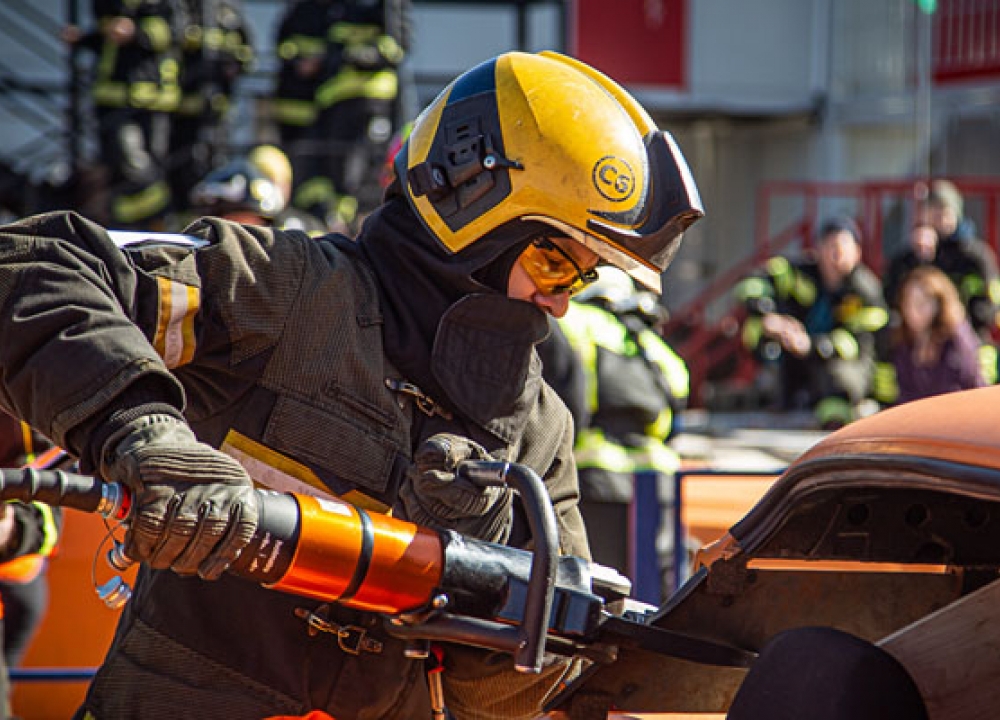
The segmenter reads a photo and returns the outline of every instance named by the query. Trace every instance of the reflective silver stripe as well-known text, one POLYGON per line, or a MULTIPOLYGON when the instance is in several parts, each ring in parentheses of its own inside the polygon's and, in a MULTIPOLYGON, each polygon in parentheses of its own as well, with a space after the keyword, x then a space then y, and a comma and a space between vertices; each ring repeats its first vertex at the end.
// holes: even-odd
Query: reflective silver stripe
POLYGON ((153 245, 158 244, 164 244, 188 246, 197 249, 205 247, 211 244, 206 240, 195 236, 178 233, 163 233, 136 231, 109 230, 108 234, 113 242, 120 248, 125 248, 136 245, 149 243, 153 245))

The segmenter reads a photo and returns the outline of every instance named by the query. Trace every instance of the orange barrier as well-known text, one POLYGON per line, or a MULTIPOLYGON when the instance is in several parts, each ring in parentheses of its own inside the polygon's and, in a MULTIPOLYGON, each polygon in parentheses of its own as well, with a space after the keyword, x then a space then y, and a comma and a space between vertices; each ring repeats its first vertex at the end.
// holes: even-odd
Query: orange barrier
POLYGON ((674 508, 674 587, 679 587, 686 578, 682 577, 683 570, 687 565, 687 538, 693 538, 698 545, 703 546, 711 543, 723 536, 756 504, 780 475, 781 471, 761 471, 717 470, 710 468, 682 468, 675 473, 674 484, 675 503, 674 508))
MULTIPOLYGON (((113 635, 119 612, 110 609, 97 597, 92 580, 92 568, 102 540, 107 532, 100 516, 66 510, 64 517, 59 550, 48 562, 49 604, 44 620, 24 659, 23 669, 42 668, 78 669, 95 667, 100 664, 113 635)), ((54 682, 18 682, 13 685, 12 702, 14 714, 34 720, 62 720, 71 717, 83 699, 88 684, 80 680, 54 682)), ((104 582, 114 574, 101 556, 97 558, 97 582, 104 582)), ((134 570, 125 575, 130 582, 134 579, 134 570)))

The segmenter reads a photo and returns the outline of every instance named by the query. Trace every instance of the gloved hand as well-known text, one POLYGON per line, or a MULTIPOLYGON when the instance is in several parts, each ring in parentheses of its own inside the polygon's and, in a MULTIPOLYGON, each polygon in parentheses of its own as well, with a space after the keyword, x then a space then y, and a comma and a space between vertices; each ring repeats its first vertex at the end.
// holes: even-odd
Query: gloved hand
POLYGON ((144 562, 157 569, 170 569, 182 575, 196 574, 205 579, 216 579, 233 563, 253 536, 258 524, 259 502, 249 476, 234 459, 197 440, 188 426, 176 418, 165 414, 143 416, 124 427, 105 443, 101 469, 105 478, 123 483, 134 491, 131 521, 125 537, 125 553, 134 560, 144 562))
POLYGON ((466 460, 494 460, 484 448, 473 441, 457 435, 437 434, 426 440, 418 449, 400 491, 400 498, 406 518, 417 524, 439 529, 452 529, 464 535, 495 543, 504 543, 509 538, 512 521, 513 491, 507 487, 482 487, 454 474, 459 463, 466 460))

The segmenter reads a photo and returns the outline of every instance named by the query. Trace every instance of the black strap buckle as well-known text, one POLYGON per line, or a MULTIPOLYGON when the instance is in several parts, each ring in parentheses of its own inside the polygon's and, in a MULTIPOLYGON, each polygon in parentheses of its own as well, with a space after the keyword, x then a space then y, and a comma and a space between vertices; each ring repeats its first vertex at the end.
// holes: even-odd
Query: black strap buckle
POLYGON ((324 604, 312 611, 305 608, 295 608, 295 615, 307 622, 309 635, 314 636, 321 632, 336 635, 339 648, 350 655, 358 655, 362 652, 381 653, 383 649, 383 643, 376 639, 368 636, 366 629, 355 625, 340 625, 328 619, 329 605, 324 604))
POLYGON ((352 625, 340 626, 336 633, 337 635, 338 646, 345 652, 352 655, 359 655, 362 651, 372 653, 380 653, 383 647, 382 643, 375 639, 367 636, 367 629, 352 625))
POLYGON ((397 393, 410 396, 419 410, 431 418, 435 415, 439 415, 447 420, 453 419, 451 413, 447 410, 439 405, 434 399, 427 395, 417 386, 402 380, 391 378, 386 378, 385 383, 388 388, 397 393))

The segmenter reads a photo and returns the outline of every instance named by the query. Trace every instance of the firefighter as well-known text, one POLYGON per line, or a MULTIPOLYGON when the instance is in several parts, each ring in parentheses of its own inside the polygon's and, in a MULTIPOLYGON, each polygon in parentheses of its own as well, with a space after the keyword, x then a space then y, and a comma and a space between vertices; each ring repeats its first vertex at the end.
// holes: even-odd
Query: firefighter
POLYGON ((180 85, 182 96, 171 125, 168 173, 172 193, 179 207, 186 200, 195 182, 220 163, 227 147, 226 120, 230 113, 235 84, 251 67, 254 57, 251 32, 245 17, 241 0, 183 0, 185 11, 181 39, 180 85))
POLYGON ((275 41, 279 63, 271 106, 278 133, 279 144, 290 160, 296 184, 307 176, 311 151, 309 137, 318 115, 315 99, 316 90, 323 79, 324 59, 326 52, 326 34, 334 4, 328 0, 297 0, 288 6, 279 23, 275 41))
MULTIPOLYGON (((48 603, 47 563, 58 542, 62 524, 62 509, 39 503, 10 502, 0 505, 0 614, 2 633, 2 662, 0 666, 0 696, 7 707, 0 705, 0 717, 7 718, 11 712, 8 670, 18 666, 42 622, 48 603)), ((39 433, 9 414, 0 412, 0 467, 19 467, 34 461, 39 454, 51 447, 51 443, 39 433)))
POLYGON ((250 225, 268 225, 284 230, 300 230, 314 236, 325 234, 325 228, 319 220, 289 205, 288 198, 291 181, 290 165, 282 152, 273 146, 263 145, 254 148, 244 157, 237 158, 210 172, 191 189, 189 204, 194 215, 211 215, 250 225))
POLYGON ((785 410, 811 410, 819 427, 830 429, 846 424, 870 409, 875 362, 875 336, 889 321, 880 280, 861 261, 861 234, 855 222, 848 217, 835 217, 821 225, 816 254, 797 262, 781 256, 768 260, 761 272, 738 283, 735 293, 749 313, 743 327, 743 344, 763 361, 779 362, 782 394, 781 407, 785 410))
MULTIPOLYGON (((175 718, 196 708, 199 716, 262 718, 321 710, 338 719, 430 717, 427 670, 377 615, 280 593, 225 574, 258 527, 259 506, 253 484, 329 497, 485 540, 524 548, 531 539, 523 510, 510 487, 476 487, 455 476, 456 462, 490 457, 525 464, 543 477, 556 515, 560 552, 587 558, 567 410, 541 378, 534 346, 547 332, 547 316, 565 314, 571 294, 589 283, 599 262, 615 264, 655 290, 680 243, 683 230, 703 214, 690 172, 675 144, 622 88, 586 65, 556 53, 506 53, 465 72, 421 116, 396 161, 397 179, 357 237, 309 235, 207 218, 188 226, 185 236, 114 235, 72 212, 36 216, 0 229, 0 240, 9 250, 0 261, 0 401, 80 459, 81 469, 133 488, 132 519, 124 539, 124 553, 141 563, 132 598, 77 718, 175 718), (453 137, 456 124, 475 129, 471 135, 453 137)), ((538 674, 518 673, 510 656, 448 643, 443 654, 443 696, 454 718, 531 718, 577 663, 553 655, 538 674)))
POLYGON ((166 177, 166 158, 168 150, 171 114, 177 109, 180 99, 178 43, 178 29, 183 14, 177 0, 93 0, 94 29, 85 33, 75 26, 65 28, 62 38, 72 45, 91 50, 96 54, 92 94, 99 130, 101 160, 108 166, 109 206, 106 216, 116 227, 146 227, 164 217, 171 204, 170 190, 166 177))
POLYGON ((315 153, 311 155, 311 167, 296 192, 294 203, 318 217, 324 217, 331 227, 355 228, 357 219, 371 210, 380 195, 379 177, 380 165, 397 125, 400 77, 398 69, 405 56, 410 40, 410 0, 341 0, 327 3, 326 50, 323 60, 322 79, 315 92, 317 118, 310 136, 315 153))
MULTIPOLYGON (((637 520, 635 500, 638 482, 645 482, 648 474, 652 483, 652 507, 669 509, 673 475, 679 466, 679 455, 665 443, 674 431, 676 413, 685 406, 689 391, 688 367, 656 331, 666 312, 651 292, 637 290, 630 276, 614 267, 602 267, 597 281, 576 295, 566 315, 557 322, 570 347, 580 359, 586 402, 585 424, 578 428, 574 452, 581 486, 581 509, 595 561, 618 569, 639 584, 639 574, 650 569, 638 567, 640 552, 628 542, 636 540, 637 520)), ((654 570, 656 586, 640 588, 646 596, 639 599, 658 601, 670 588, 673 553, 671 513, 663 511, 653 518, 658 565, 654 570)))

